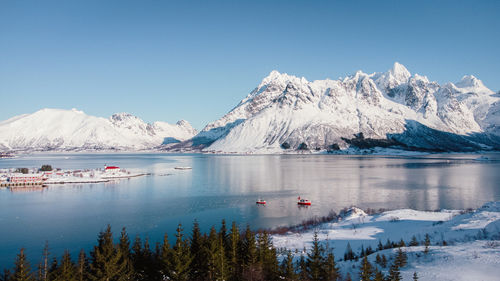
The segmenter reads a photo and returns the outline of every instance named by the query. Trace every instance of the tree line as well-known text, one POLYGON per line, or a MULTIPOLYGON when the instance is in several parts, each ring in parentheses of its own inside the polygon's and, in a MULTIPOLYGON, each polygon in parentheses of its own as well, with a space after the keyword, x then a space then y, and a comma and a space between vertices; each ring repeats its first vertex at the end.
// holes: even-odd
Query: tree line
MULTIPOLYGON (((272 243, 271 236, 265 231, 254 233, 248 225, 242 232, 234 221, 229 229, 223 219, 220 230, 217 230, 213 226, 208 233, 201 233, 199 225, 195 220, 190 237, 185 237, 181 223, 177 227, 175 237, 171 243, 166 233, 162 241, 152 246, 147 238, 142 240, 138 235, 132 243, 124 227, 116 244, 114 240, 110 225, 98 235, 97 243, 88 255, 82 249, 75 261, 66 250, 60 259, 50 257, 49 248, 47 242, 44 248, 41 261, 35 268, 31 267, 23 248, 18 254, 13 268, 4 271, 0 277, 0 281, 77 281, 166 280, 183 281, 254 280, 312 280, 351 280, 351 275, 342 276, 338 267, 332 250, 322 245, 315 232, 312 248, 297 258, 290 250, 280 250, 281 258, 272 243)), ((393 263, 389 268, 389 275, 385 276, 377 267, 369 262, 367 256, 374 252, 370 248, 364 249, 356 255, 348 244, 344 257, 345 261, 362 259, 357 267, 359 280, 401 280, 400 269, 406 265, 406 253, 400 249, 400 244, 388 241, 389 247, 399 247, 393 263)), ((386 257, 377 255, 376 263, 384 268, 388 266, 386 257)), ((415 272, 414 281, 418 278, 415 272)), ((426 237, 426 247, 428 242, 426 237)))

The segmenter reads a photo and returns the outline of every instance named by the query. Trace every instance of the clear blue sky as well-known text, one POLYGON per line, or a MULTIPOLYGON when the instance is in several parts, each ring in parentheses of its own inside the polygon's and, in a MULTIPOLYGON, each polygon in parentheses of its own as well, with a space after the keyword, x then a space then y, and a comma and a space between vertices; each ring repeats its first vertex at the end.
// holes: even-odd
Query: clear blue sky
POLYGON ((170 122, 186 119, 199 129, 226 113, 254 88, 273 69, 313 80, 349 75, 360 69, 366 72, 385 71, 396 61, 402 62, 412 73, 419 73, 439 82, 457 81, 466 73, 479 77, 491 90, 500 91, 500 1, 244 1, 91 1, 30 1, 2 0, 0 4, 0 120, 46 107, 70 109, 74 107, 93 115, 107 117, 116 112, 130 112, 149 122, 159 120, 170 122))

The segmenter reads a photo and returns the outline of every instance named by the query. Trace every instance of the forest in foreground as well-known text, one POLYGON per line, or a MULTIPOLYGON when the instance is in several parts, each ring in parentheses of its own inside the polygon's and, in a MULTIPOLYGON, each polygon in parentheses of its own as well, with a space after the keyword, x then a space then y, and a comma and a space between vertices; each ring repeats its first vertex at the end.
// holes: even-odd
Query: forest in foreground
MULTIPOLYGON (((162 243, 150 244, 147 238, 142 240, 138 235, 132 243, 124 227, 115 243, 110 225, 98 235, 97 243, 88 255, 83 249, 75 259, 67 251, 59 258, 51 256, 48 242, 44 248, 40 262, 32 267, 22 248, 11 269, 5 269, 0 277, 0 281, 72 281, 95 280, 109 281, 116 280, 174 280, 178 281, 191 280, 197 281, 234 280, 375 280, 401 280, 400 268, 406 266, 406 253, 400 249, 406 245, 403 240, 396 243, 388 241, 383 245, 380 241, 377 249, 363 248, 359 253, 355 253, 348 244, 343 259, 358 262, 358 276, 341 275, 331 248, 322 246, 315 234, 312 248, 308 251, 294 252, 274 247, 269 233, 264 231, 253 232, 248 225, 244 231, 240 230, 234 221, 229 230, 224 220, 218 232, 213 226, 208 234, 202 234, 198 222, 194 222, 190 237, 184 235, 182 225, 178 225, 172 245, 166 233, 162 243), (367 256, 380 250, 399 247, 394 257, 377 256, 376 262, 380 267, 389 269, 385 276, 377 267, 368 261, 367 256)), ((408 245, 420 245, 414 238, 408 245)), ((430 242, 427 237, 422 244, 428 247, 430 242)), ((416 272, 413 280, 418 279, 416 272)))

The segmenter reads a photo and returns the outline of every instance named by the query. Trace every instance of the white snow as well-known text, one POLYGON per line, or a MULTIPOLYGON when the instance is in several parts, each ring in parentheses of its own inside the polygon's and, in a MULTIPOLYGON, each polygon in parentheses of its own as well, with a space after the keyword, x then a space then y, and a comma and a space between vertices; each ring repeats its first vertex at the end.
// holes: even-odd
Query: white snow
MULTIPOLYGON (((415 121, 432 129, 465 136, 476 133, 489 132, 500 135, 499 122, 500 97, 495 96, 480 80, 472 76, 466 76, 456 84, 450 83, 443 85, 429 81, 427 77, 416 74, 412 75, 402 64, 396 62, 390 70, 384 73, 367 74, 360 71, 351 76, 337 80, 319 80, 310 82, 305 79, 273 71, 244 99, 233 109, 220 119, 208 124, 195 138, 205 139, 209 145, 204 151, 208 152, 229 153, 287 153, 279 146, 287 141, 293 151, 302 143, 306 143, 311 150, 318 148, 323 150, 333 143, 338 143, 343 150, 349 146, 341 138, 352 138, 355 133, 363 132, 366 138, 386 139, 391 134, 399 135, 410 129, 418 130, 409 121, 415 121)), ((408 142, 418 142, 413 137, 409 135, 408 142)))
POLYGON ((168 138, 184 140, 194 136, 196 132, 187 121, 180 121, 174 125, 163 122, 156 122, 150 125, 137 117, 127 113, 121 113, 115 114, 108 119, 87 115, 83 112, 75 109, 70 110, 54 109, 43 109, 34 113, 22 115, 0 122, 0 150, 55 150, 59 151, 78 150, 100 150, 104 149, 123 150, 136 150, 152 148, 160 145, 168 138))
MULTIPOLYGON (((362 247, 376 249, 380 240, 385 245, 387 238, 396 243, 403 239, 407 246, 402 248, 408 254, 408 265, 402 268, 403 280, 412 280, 413 272, 417 272, 420 280, 497 280, 500 275, 500 222, 500 202, 491 202, 472 212, 463 212, 456 210, 444 210, 435 212, 421 211, 406 209, 389 211, 374 215, 365 215, 352 207, 339 222, 322 224, 314 229, 295 233, 290 232, 283 235, 273 235, 273 244, 278 248, 286 248, 298 251, 296 257, 311 247, 314 233, 316 231, 321 244, 332 248, 339 266, 344 276, 348 271, 353 278, 359 273, 359 262, 351 261, 341 261, 348 242, 357 255, 362 247), (423 254, 424 246, 408 247, 408 245, 414 235, 421 244, 426 234, 430 235, 431 245, 429 254, 423 254), (448 246, 440 246, 445 240, 448 246)), ((369 256, 370 261, 374 266, 375 256, 384 254, 389 258, 393 256, 396 249, 386 249, 374 253, 369 256)), ((378 268, 387 274, 389 268, 378 268)))

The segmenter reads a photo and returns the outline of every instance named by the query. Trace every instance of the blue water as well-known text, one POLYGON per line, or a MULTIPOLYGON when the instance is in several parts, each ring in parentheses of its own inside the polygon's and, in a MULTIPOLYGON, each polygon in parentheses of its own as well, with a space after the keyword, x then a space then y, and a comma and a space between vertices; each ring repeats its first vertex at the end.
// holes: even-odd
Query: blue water
POLYGON ((193 154, 189 155, 159 154, 34 154, 11 159, 0 159, 0 168, 25 167, 40 167, 43 163, 65 169, 103 168, 104 164, 117 165, 130 170, 148 172, 152 175, 112 183, 55 185, 40 189, 0 189, 0 267, 11 267, 15 256, 22 246, 34 264, 40 259, 44 242, 48 239, 52 254, 58 256, 67 248, 75 256, 81 248, 88 250, 95 244, 98 232, 110 223, 116 234, 125 226, 131 236, 149 237, 152 242, 160 241, 165 231, 172 235, 177 224, 182 223, 188 235, 193 222, 196 218, 204 231, 215 224, 219 228, 221 220, 236 221, 243 227, 248 223, 255 229, 294 224, 311 217, 327 215, 330 210, 338 211, 353 204, 362 208, 411 208, 423 210, 476 208, 486 202, 500 199, 500 154, 487 155, 493 161, 475 161, 479 154, 452 154, 403 157, 322 155, 265 155, 250 156, 193 154), (307 208, 298 208, 295 198, 300 195, 311 200, 313 205, 307 208), (260 197, 268 202, 266 206, 257 206, 254 201, 260 197), (191 166, 193 170, 174 170, 175 166, 191 166))

